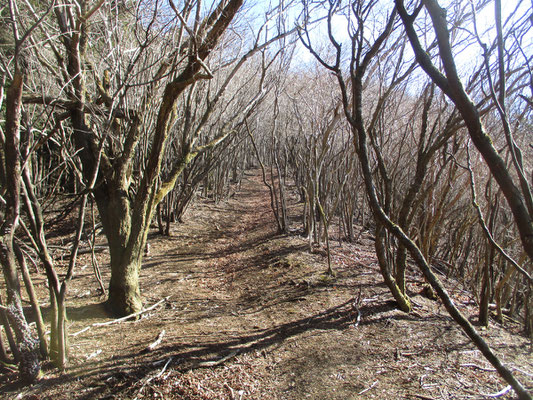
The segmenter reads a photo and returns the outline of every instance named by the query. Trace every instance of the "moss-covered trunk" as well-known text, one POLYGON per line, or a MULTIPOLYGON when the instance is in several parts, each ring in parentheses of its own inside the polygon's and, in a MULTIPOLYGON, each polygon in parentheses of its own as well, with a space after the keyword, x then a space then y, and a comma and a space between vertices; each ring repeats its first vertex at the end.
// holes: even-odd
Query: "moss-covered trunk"
POLYGON ((128 252, 124 252, 121 248, 111 248, 111 277, 109 287, 109 294, 107 302, 109 308, 115 315, 124 316, 139 312, 142 308, 142 302, 139 283, 139 273, 142 262, 142 252, 133 254, 128 252))
POLYGON ((104 230, 109 245, 111 274, 107 304, 110 311, 116 316, 124 316, 141 311, 142 304, 139 281, 139 274, 142 263, 143 252, 146 242, 150 219, 153 214, 152 207, 152 191, 149 191, 148 196, 150 200, 139 204, 138 208, 132 205, 132 200, 121 190, 110 192, 99 192, 96 196, 104 230))

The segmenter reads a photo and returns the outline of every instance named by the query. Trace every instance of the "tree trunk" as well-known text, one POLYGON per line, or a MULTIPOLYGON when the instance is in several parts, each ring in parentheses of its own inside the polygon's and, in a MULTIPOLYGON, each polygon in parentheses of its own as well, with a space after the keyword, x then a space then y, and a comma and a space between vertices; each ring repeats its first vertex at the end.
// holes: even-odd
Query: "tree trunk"
POLYGON ((138 312, 142 310, 142 301, 139 283, 139 272, 141 268, 142 260, 142 251, 130 253, 120 248, 115 248, 111 247, 111 275, 107 305, 109 309, 114 315, 121 316, 129 315, 138 312))
POLYGON ((3 220, 0 224, 0 260, 6 284, 8 296, 6 312, 18 342, 20 380, 26 382, 33 383, 38 377, 40 370, 38 355, 38 341, 34 339, 25 318, 20 299, 20 283, 18 278, 14 246, 14 235, 19 222, 20 214, 20 186, 21 178, 19 144, 20 140, 20 121, 22 105, 22 97, 24 76, 16 64, 12 82, 7 91, 6 102, 6 108, 5 137, 3 145, 3 157, 0 155, 5 182, 0 182, 5 189, 5 211, 3 220))
POLYGON ((33 335, 23 313, 22 306, 19 295, 14 293, 9 296, 11 299, 7 308, 7 313, 16 336, 20 355, 19 366, 19 379, 25 383, 34 383, 38 378, 40 374, 40 364, 38 356, 39 342, 33 335))
MULTIPOLYGON (((20 360, 20 356, 18 348, 16 344, 15 338, 11 329, 8 318, 7 314, 7 310, 2 307, 0 310, 0 324, 3 325, 7 340, 12 353, 13 359, 16 363, 20 360)), ((0 306, 4 305, 0 295, 0 306)))
POLYGON ((487 251, 489 251, 488 259, 484 260, 483 267, 483 275, 482 280, 480 297, 479 318, 479 324, 483 326, 488 327, 489 323, 489 305, 491 297, 492 291, 492 282, 490 272, 490 267, 494 260, 494 249, 491 245, 491 249, 487 251))
POLYGON ((6 363, 10 362, 9 361, 9 357, 8 357, 6 349, 4 345, 4 341, 2 331, 0 328, 0 361, 6 363))
POLYGON ((407 312, 411 312, 411 303, 409 298, 405 293, 405 285, 403 285, 403 290, 398 284, 398 283, 392 275, 388 266, 387 258, 385 254, 385 246, 384 242, 386 233, 385 227, 376 219, 376 232, 375 247, 381 274, 383 277, 386 284, 397 303, 400 310, 407 312))
POLYGON ((15 245, 15 251, 21 270, 27 293, 31 303, 32 309, 35 315, 35 320, 40 342, 40 346, 41 356, 45 358, 48 357, 48 343, 46 337, 46 331, 37 295, 36 295, 33 283, 25 261, 24 256, 19 246, 15 245))

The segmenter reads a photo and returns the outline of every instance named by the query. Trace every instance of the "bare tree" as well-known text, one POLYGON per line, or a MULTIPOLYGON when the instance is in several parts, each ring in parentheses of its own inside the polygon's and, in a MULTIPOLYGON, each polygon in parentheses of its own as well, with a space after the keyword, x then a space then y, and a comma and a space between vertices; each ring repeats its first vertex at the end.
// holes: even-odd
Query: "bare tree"
POLYGON ((27 78, 26 52, 28 39, 32 33, 42 22, 45 17, 53 9, 54 1, 42 16, 25 30, 17 19, 18 9, 16 1, 9 1, 8 6, 10 18, 10 27, 13 33, 13 50, 11 60, 3 59, 3 73, 11 79, 6 95, 5 114, 5 126, 0 135, 0 177, 3 212, 3 221, 0 227, 0 261, 6 283, 8 296, 7 307, 1 306, 7 313, 19 344, 17 349, 21 381, 32 383, 38 378, 40 371, 39 354, 38 350, 39 342, 34 336, 26 320, 22 309, 20 287, 17 268, 16 246, 14 242, 16 231, 20 223, 20 203, 22 178, 21 173, 21 165, 25 160, 21 159, 20 136, 20 124, 23 105, 22 100, 25 79, 27 78), (10 63, 13 66, 11 72, 8 67, 10 63))
MULTIPOLYGON (((100 46, 90 42, 89 29, 103 28, 112 20, 105 17, 114 13, 120 19, 130 15, 113 2, 100 1, 92 5, 88 2, 67 2, 55 8, 56 22, 61 39, 61 44, 44 31, 45 43, 50 52, 36 55, 49 68, 53 67, 44 57, 52 54, 60 73, 56 78, 62 88, 57 96, 27 96, 25 102, 59 106, 72 129, 72 136, 82 162, 84 178, 88 183, 99 165, 94 193, 111 253, 111 276, 108 305, 116 314, 125 315, 141 310, 141 300, 138 276, 150 222, 157 205, 173 187, 186 165, 201 153, 223 141, 232 131, 230 124, 223 125, 218 134, 202 144, 198 144, 198 133, 186 138, 180 157, 175 160, 165 181, 159 182, 163 159, 176 116, 176 101, 186 89, 200 80, 212 78, 213 74, 205 61, 215 47, 242 5, 242 0, 231 0, 218 3, 206 17, 202 18, 201 3, 185 3, 180 10, 171 0, 164 8, 162 2, 149 3, 141 2, 137 7, 138 18, 133 24, 137 45, 128 61, 116 60, 114 74, 107 68, 100 77, 94 75, 99 69, 93 63, 94 53, 88 50, 89 43, 95 48, 100 46), (158 42, 167 47, 167 56, 157 62, 151 54, 158 42), (146 158, 139 161, 139 146, 146 146, 146 158), (150 108, 160 92, 162 97, 157 109, 150 108), (134 101, 130 96, 137 91, 142 101, 134 101), (90 78, 94 83, 97 92, 91 96, 90 78), (137 178, 133 173, 137 167, 144 172, 137 178)), ((127 22, 123 20, 115 28, 119 31, 127 22)), ((124 36, 111 38, 115 40, 129 39, 124 36)))
MULTIPOLYGON (((336 75, 342 96, 345 114, 354 134, 354 146, 358 156, 365 184, 366 192, 376 223, 392 234, 401 245, 405 247, 430 284, 440 297, 449 313, 501 375, 513 388, 521 399, 531 399, 530 395, 508 368, 504 366, 489 346, 457 308, 442 284, 433 272, 427 260, 419 247, 399 225, 392 221, 385 204, 379 200, 369 158, 369 132, 363 112, 363 90, 364 80, 378 54, 384 49, 394 30, 397 13, 397 9, 389 10, 387 19, 381 21, 381 29, 370 39, 365 33, 373 7, 377 7, 377 2, 355 1, 349 5, 350 41, 348 78, 345 78, 345 69, 343 65, 343 48, 332 32, 332 17, 341 5, 331 2, 328 9, 328 35, 334 51, 333 57, 325 58, 315 51, 308 35, 304 36, 304 43, 323 66, 331 71, 336 75)), ((413 32, 412 21, 420 11, 422 5, 415 10, 414 16, 408 16, 404 10, 400 10, 400 15, 407 26, 409 39, 413 42, 416 37, 413 32)), ((383 274, 397 302, 405 304, 409 310, 408 301, 402 294, 396 283, 383 274)), ((419 49, 415 49, 419 63, 422 58, 430 61, 425 50, 418 44, 419 49)), ((469 122, 461 110, 461 104, 455 104, 469 128, 469 122)), ((442 47, 442 41, 437 32, 438 47, 442 47)), ((372 30, 376 31, 377 20, 372 30)), ((437 14, 442 18, 442 10, 437 14)), ((447 51, 451 54, 448 43, 447 51)), ((440 87, 441 80, 436 83, 440 87)), ((396 1, 397 6, 402 2, 396 1)), ((429 1, 424 4, 434 3, 429 1)))
MULTIPOLYGON (((409 15, 402 0, 396 0, 396 5, 419 64, 436 85, 454 102, 465 123, 472 141, 482 156, 501 189, 511 209, 519 232, 523 247, 530 259, 533 259, 533 201, 529 183, 525 174, 521 150, 512 136, 505 104, 506 82, 504 51, 504 34, 502 30, 501 4, 499 0, 494 1, 495 7, 497 33, 498 71, 499 93, 495 93, 493 78, 490 74, 484 75, 482 79, 487 79, 503 124, 507 145, 513 161, 513 165, 517 178, 515 179, 495 147, 491 138, 484 127, 479 110, 465 90, 457 69, 450 39, 450 32, 445 10, 434 0, 425 0, 418 5, 413 13, 409 15), (421 45, 413 23, 423 8, 427 11, 432 21, 439 49, 439 58, 442 63, 444 71, 439 70, 421 45)), ((523 30, 518 34, 525 34, 523 30)))

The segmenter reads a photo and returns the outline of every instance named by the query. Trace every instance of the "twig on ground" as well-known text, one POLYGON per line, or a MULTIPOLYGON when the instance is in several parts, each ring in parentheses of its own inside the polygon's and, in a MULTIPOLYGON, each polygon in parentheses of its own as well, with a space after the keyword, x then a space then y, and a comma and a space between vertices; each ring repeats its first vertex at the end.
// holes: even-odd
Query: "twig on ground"
POLYGON ((160 345, 166 332, 165 332, 164 328, 158 335, 156 338, 156 340, 147 346, 143 351, 144 353, 153 351, 155 349, 160 345))
POLYGON ((496 369, 483 367, 473 363, 468 363, 464 364, 460 364, 461 367, 472 367, 483 371, 490 372, 496 372, 496 369))
POLYGON ((413 394, 412 396, 419 399, 424 400, 435 400, 434 398, 421 395, 417 394, 413 394))
POLYGON ((139 395, 141 394, 145 386, 149 384, 152 380, 156 379, 162 376, 162 375, 166 370, 173 358, 171 355, 167 361, 164 366, 159 373, 155 375, 150 377, 144 381, 136 396, 133 400, 137 400, 139 395))
POLYGON ((511 386, 509 385, 500 391, 496 393, 490 394, 483 394, 483 396, 494 398, 500 397, 506 394, 511 390, 511 386))
POLYGON ((227 355, 218 360, 200 362, 193 367, 196 368, 203 368, 217 366, 222 364, 232 358, 236 356, 239 352, 238 348, 237 350, 232 351, 227 355))
POLYGON ((102 350, 101 349, 97 349, 97 350, 87 356, 86 359, 87 360, 97 357, 101 352, 102 354, 102 350))
POLYGON ((511 368, 516 371, 521 373, 529 377, 533 377, 533 374, 532 374, 528 372, 513 366, 511 368))
POLYGON ((230 393, 231 399, 234 400, 235 398, 234 390, 226 383, 224 383, 224 387, 228 389, 230 393))
POLYGON ((130 315, 106 322, 102 322, 94 323, 81 330, 70 335, 71 336, 76 336, 88 330, 93 327, 97 327, 110 325, 118 323, 137 317, 150 311, 154 309, 169 298, 171 296, 167 296, 159 301, 153 305, 136 313, 130 314, 130 315))
POLYGON ((380 381, 376 380, 371 386, 363 390, 356 395, 360 395, 370 390, 375 387, 378 383, 380 381))

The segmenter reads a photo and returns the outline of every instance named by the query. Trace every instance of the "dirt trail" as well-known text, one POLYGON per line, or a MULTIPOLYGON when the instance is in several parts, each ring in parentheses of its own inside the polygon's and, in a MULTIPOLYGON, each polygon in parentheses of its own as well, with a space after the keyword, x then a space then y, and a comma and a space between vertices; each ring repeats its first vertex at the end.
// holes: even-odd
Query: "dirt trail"
MULTIPOLYGON (((6 387, 8 397, 49 399, 138 398, 193 399, 393 399, 407 398, 430 399, 487 398, 481 394, 496 393, 506 386, 457 328, 440 305, 417 294, 422 280, 413 273, 408 282, 416 308, 409 316, 397 311, 379 275, 370 237, 364 236, 354 245, 333 246, 336 278, 326 277, 325 255, 308 253, 305 238, 295 235, 277 236, 269 202, 269 197, 257 174, 246 176, 238 193, 225 203, 200 200, 187 215, 185 224, 174 224, 171 238, 154 235, 150 238, 151 254, 144 261, 141 276, 142 291, 147 307, 168 296, 166 301, 138 321, 93 327, 71 338, 73 362, 66 374, 58 375, 52 370, 46 371, 45 379, 33 388, 16 389, 6 387), (149 353, 144 350, 165 330, 161 345, 149 353), (360 323, 352 303, 359 299, 360 323)), ((70 333, 77 333, 93 323, 109 321, 94 290, 95 283, 87 268, 76 276, 69 313, 71 320, 70 333)), ((507 363, 517 368, 517 376, 532 387, 533 364, 527 340, 493 325, 485 334, 507 363)), ((294 217, 301 205, 293 201, 289 206, 294 217)))

